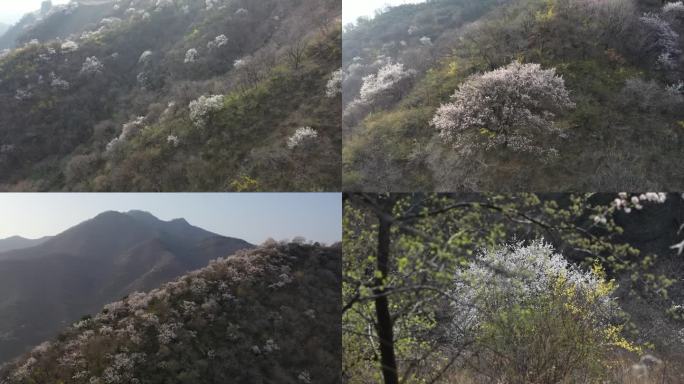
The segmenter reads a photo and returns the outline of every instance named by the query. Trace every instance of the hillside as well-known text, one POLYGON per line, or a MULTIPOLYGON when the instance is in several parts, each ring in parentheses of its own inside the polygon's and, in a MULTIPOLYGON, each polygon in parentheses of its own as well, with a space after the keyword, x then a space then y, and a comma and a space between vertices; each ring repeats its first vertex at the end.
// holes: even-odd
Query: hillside
POLYGON ((0 56, 0 190, 127 191, 172 191, 339 190, 340 184, 341 115, 337 93, 328 90, 328 83, 340 64, 340 3, 323 0, 283 1, 216 0, 204 2, 184 0, 125 0, 97 2, 78 2, 52 7, 41 15, 29 14, 3 38, 18 46, 0 56))
POLYGON ((44 340, 55 336, 60 329, 88 313, 93 313, 107 303, 135 291, 149 290, 188 272, 205 266, 212 260, 253 246, 243 240, 221 236, 193 226, 181 219, 164 222, 145 212, 132 211, 127 213, 107 212, 69 229, 37 246, 0 253, 0 363, 13 358, 44 340))
POLYGON ((340 383, 340 273, 341 251, 339 246, 328 247, 295 244, 279 245, 274 243, 249 251, 242 251, 229 258, 216 260, 206 268, 193 272, 149 292, 132 294, 121 301, 106 305, 100 313, 83 319, 62 332, 57 339, 44 343, 0 372, 2 383, 157 383, 161 384, 188 383, 340 383))
POLYGON ((433 0, 420 4, 393 7, 374 18, 348 27, 343 34, 344 184, 346 189, 371 191, 454 190, 526 191, 533 190, 554 191, 678 190, 684 188, 684 174, 679 160, 684 154, 684 112, 683 59, 684 7, 677 1, 664 6, 661 0, 511 0, 499 1, 433 0))
POLYGON ((50 237, 45 237, 38 239, 29 239, 18 236, 14 236, 4 239, 0 239, 0 253, 8 251, 20 249, 27 248, 39 245, 48 240, 50 237))

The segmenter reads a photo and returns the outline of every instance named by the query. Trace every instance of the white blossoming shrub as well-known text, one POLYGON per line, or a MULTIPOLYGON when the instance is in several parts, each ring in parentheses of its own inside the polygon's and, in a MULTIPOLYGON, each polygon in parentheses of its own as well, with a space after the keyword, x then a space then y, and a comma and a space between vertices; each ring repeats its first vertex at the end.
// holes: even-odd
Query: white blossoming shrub
POLYGON ((319 135, 317 131, 310 127, 302 127, 298 128, 292 136, 288 138, 287 145, 289 149, 293 149, 303 147, 309 147, 313 145, 317 140, 319 135))
POLYGON ((610 354, 617 350, 637 350, 620 335, 622 328, 622 314, 613 297, 616 285, 608 281, 600 268, 587 271, 570 264, 548 244, 536 241, 526 246, 520 243, 480 252, 467 268, 457 272, 450 293, 452 318, 448 333, 456 350, 467 349, 467 354, 478 357, 469 361, 477 370, 500 382, 568 383, 575 382, 585 375, 598 379, 604 374, 610 354), (565 368, 556 370, 543 368, 553 366, 565 368))
POLYGON ((481 149, 488 150, 505 148, 517 152, 523 152, 546 155, 555 155, 556 149, 547 147, 541 139, 545 134, 557 132, 553 123, 554 115, 574 107, 562 77, 556 75, 555 69, 542 70, 540 64, 525 64, 514 62, 507 66, 487 73, 472 76, 462 84, 452 97, 452 102, 441 105, 432 121, 444 142, 450 144, 457 150, 467 154, 481 149))
POLYGON ((251 57, 246 57, 244 58, 235 60, 233 64, 233 67, 236 69, 241 69, 246 67, 249 63, 251 61, 251 57))
POLYGON ((360 91, 360 100, 369 105, 379 105, 400 98, 410 85, 416 73, 415 71, 405 69, 403 64, 399 63, 394 64, 389 63, 378 70, 377 74, 372 74, 363 78, 363 84, 360 91))
POLYGON ((330 98, 334 98, 342 93, 342 84, 344 77, 344 72, 342 68, 340 68, 332 74, 326 86, 326 96, 330 98))
POLYGON ((70 40, 68 40, 61 44, 61 51, 65 53, 69 53, 77 51, 79 49, 79 45, 75 42, 70 40))
POLYGON ((30 99, 33 95, 33 94, 29 88, 20 88, 15 91, 15 95, 14 98, 19 101, 24 101, 30 99))
POLYGON ((211 49, 214 48, 220 48, 228 44, 228 40, 227 36, 222 34, 222 35, 217 36, 213 41, 211 41, 207 44, 207 48, 211 49))
POLYGON ((213 96, 202 96, 198 99, 193 101, 189 104, 190 114, 190 118, 194 125, 199 128, 205 128, 207 120, 210 114, 222 110, 224 103, 224 95, 215 95, 213 96))
POLYGON ((206 10, 211 10, 215 8, 219 8, 223 6, 223 0, 205 0, 205 6, 206 10))
POLYGON ((659 51, 657 60, 657 64, 664 69, 671 69, 675 67, 675 60, 681 53, 679 46, 679 35, 672 27, 668 21, 663 19, 659 14, 653 13, 646 13, 639 19, 646 30, 648 43, 647 49, 655 50, 659 51))
POLYGON ((196 49, 192 48, 187 51, 185 56, 184 63, 193 63, 198 59, 199 55, 198 51, 196 49))
POLYGON ((681 1, 677 1, 675 2, 669 2, 664 5, 662 11, 664 14, 671 13, 684 14, 684 3, 681 1))
POLYGON ((50 78, 51 82, 50 83, 51 87, 63 90, 67 90, 71 87, 69 82, 62 79, 53 72, 50 73, 50 78))
POLYGON ((140 116, 135 119, 127 123, 123 124, 121 134, 108 143, 106 147, 106 152, 110 152, 116 149, 123 143, 128 140, 133 136, 137 134, 144 126, 145 116, 140 116))
POLYGON ((153 52, 149 50, 145 50, 141 55, 138 62, 144 64, 149 62, 152 58, 153 52))
POLYGON ((167 138, 167 143, 171 144, 174 147, 178 147, 180 144, 180 140, 178 137, 178 136, 173 135, 169 135, 167 138))
POLYGON ((80 73, 83 74, 88 75, 99 74, 103 72, 104 66, 97 57, 93 56, 87 58, 83 64, 80 73))

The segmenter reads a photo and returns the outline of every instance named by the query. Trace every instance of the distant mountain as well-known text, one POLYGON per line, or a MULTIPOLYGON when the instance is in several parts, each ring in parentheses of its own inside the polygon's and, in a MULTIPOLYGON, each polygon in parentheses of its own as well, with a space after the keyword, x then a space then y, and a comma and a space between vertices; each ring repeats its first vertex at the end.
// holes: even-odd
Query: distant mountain
POLYGON ((0 38, 10 27, 10 26, 6 24, 2 23, 0 23, 0 38))
POLYGON ((0 239, 0 253, 8 251, 21 249, 36 246, 41 244, 50 239, 50 237, 44 237, 37 239, 30 239, 24 238, 20 236, 15 236, 4 239, 0 239))
POLYGON ((341 1, 320 0, 123 0, 114 2, 96 1, 71 3, 28 14, 0 39, 0 190, 145 191, 207 191, 340 190, 341 144, 339 96, 334 78, 341 61, 341 1))
POLYGON ((158 384, 207 383, 271 383, 294 384, 316 383, 341 384, 341 333, 340 323, 341 247, 295 244, 271 244, 252 250, 238 252, 235 256, 213 262, 206 268, 191 273, 146 294, 133 294, 121 301, 109 304, 97 315, 85 318, 65 329, 56 339, 42 344, 31 352, 0 370, 0 382, 9 384, 30 383, 135 383, 158 384))
POLYGON ((54 336, 57 331, 85 314, 94 313, 103 305, 137 290, 148 290, 187 272, 207 265, 210 260, 229 255, 238 250, 253 247, 243 240, 221 236, 191 225, 182 219, 165 222, 146 212, 134 211, 126 213, 105 212, 54 237, 37 246, 7 252, 0 254, 0 362, 14 357, 40 341, 54 336))

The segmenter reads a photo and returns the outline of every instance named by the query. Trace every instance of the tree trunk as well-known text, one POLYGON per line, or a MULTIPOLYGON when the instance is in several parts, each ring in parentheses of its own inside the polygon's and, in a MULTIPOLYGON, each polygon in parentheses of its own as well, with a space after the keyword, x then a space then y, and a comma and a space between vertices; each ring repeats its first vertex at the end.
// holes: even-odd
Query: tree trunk
POLYGON ((374 292, 376 296, 375 303, 377 322, 376 327, 379 339, 382 370, 385 384, 399 384, 394 345, 393 326, 389 308, 388 298, 384 294, 384 287, 389 269, 390 227, 391 223, 384 218, 379 216, 378 244, 377 267, 379 274, 376 278, 374 292))

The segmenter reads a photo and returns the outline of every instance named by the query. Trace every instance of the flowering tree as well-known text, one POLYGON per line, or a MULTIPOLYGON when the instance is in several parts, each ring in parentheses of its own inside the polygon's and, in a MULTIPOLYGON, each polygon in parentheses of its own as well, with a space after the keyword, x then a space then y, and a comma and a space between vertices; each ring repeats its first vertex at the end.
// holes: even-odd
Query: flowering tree
POLYGON ((392 64, 391 62, 378 70, 377 74, 372 74, 363 78, 363 83, 360 92, 360 99, 365 103, 373 106, 386 103, 386 102, 400 98, 410 85, 416 73, 414 70, 406 70, 403 64, 399 63, 392 64))
POLYGON ((478 149, 508 148, 514 151, 547 154, 553 154, 555 150, 545 147, 538 140, 539 136, 556 131, 552 120, 556 113, 561 112, 574 106, 565 87, 564 80, 556 74, 554 69, 542 70, 539 64, 523 64, 519 62, 514 62, 505 67, 469 78, 452 96, 452 102, 441 105, 431 123, 439 130, 441 138, 458 150, 468 153, 478 149))
POLYGON ((223 34, 218 36, 207 44, 207 48, 211 49, 214 48, 220 48, 228 44, 228 39, 226 35, 223 34))
POLYGON ((330 98, 336 97, 338 95, 342 93, 342 84, 344 76, 344 72, 341 68, 333 73, 326 86, 326 96, 330 98))
POLYGON ((202 96, 189 104, 190 114, 190 118, 196 127, 201 128, 205 128, 208 117, 212 113, 223 109, 224 95, 215 95, 213 96, 202 96))
POLYGON ((141 55, 138 62, 141 63, 145 64, 149 62, 152 58, 153 52, 149 50, 145 50, 141 55))
MULTIPOLYGON (((657 64, 666 69, 670 69, 674 67, 676 62, 673 60, 681 54, 679 47, 679 35, 672 27, 669 22, 663 19, 659 14, 653 13, 646 13, 639 19, 646 29, 647 48, 658 53, 657 64)), ((668 12, 671 9, 667 8, 668 12)))
POLYGON ((197 50, 193 48, 192 48, 187 51, 185 56, 184 63, 193 63, 197 60, 199 55, 197 50))
POLYGON ((80 73, 88 75, 95 74, 99 74, 103 72, 104 66, 97 57, 94 56, 86 58, 86 59, 82 66, 80 73))
POLYGON ((79 49, 79 45, 71 40, 68 40, 63 43, 62 42, 61 48, 62 52, 67 53, 73 52, 78 50, 79 49))
POLYGON ((315 142, 318 137, 318 132, 310 127, 302 127, 297 129, 295 133, 288 140, 287 145, 289 149, 293 149, 301 147, 308 147, 315 142))

